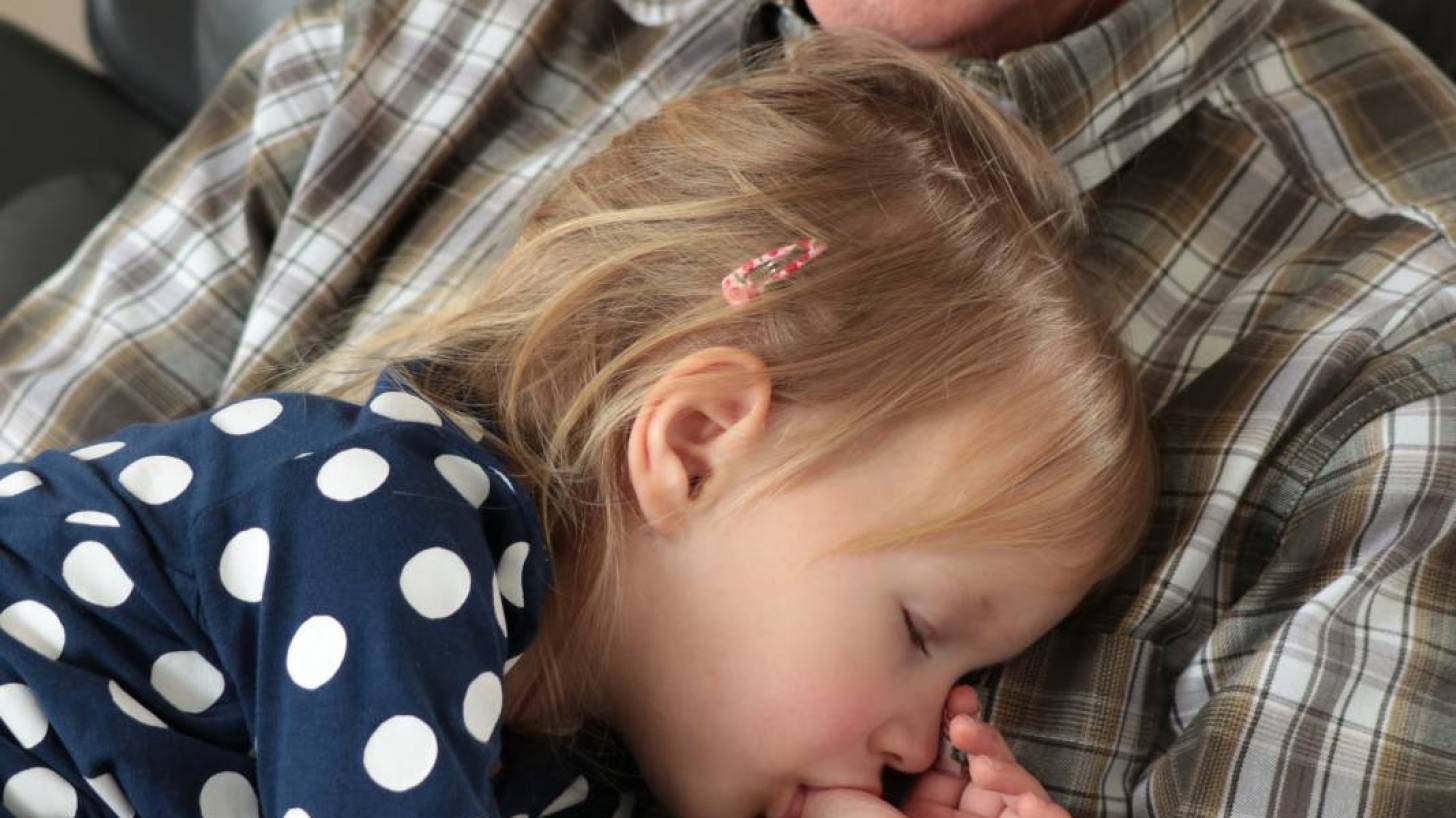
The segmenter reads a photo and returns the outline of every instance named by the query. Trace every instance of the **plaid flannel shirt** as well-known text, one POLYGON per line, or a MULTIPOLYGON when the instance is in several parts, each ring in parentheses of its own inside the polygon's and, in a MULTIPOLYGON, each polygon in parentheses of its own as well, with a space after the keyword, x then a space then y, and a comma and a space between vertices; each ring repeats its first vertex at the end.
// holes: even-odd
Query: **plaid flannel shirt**
MULTIPOLYGON (((1078 816, 1446 816, 1456 811, 1456 443, 1455 280, 1456 88, 1394 31, 1348 0, 1131 0, 1107 17, 1060 40, 993 59, 954 60, 967 79, 1042 134, 1091 198, 1094 234, 1082 262, 1115 270, 1135 287, 1117 325, 1150 399, 1164 468, 1160 501, 1148 542, 1110 590, 984 681, 987 715, 1056 800, 1078 816)), ((261 365, 374 330, 402 311, 432 309, 459 287, 463 259, 485 266, 511 243, 515 224, 551 173, 580 160, 598 140, 650 114, 740 47, 752 3, 669 1, 307 0, 241 56, 199 114, 56 274, 0 323, 0 461, 78 444, 135 422, 182 417, 267 388, 261 365), (340 337, 321 334, 324 319, 346 316, 340 337)))

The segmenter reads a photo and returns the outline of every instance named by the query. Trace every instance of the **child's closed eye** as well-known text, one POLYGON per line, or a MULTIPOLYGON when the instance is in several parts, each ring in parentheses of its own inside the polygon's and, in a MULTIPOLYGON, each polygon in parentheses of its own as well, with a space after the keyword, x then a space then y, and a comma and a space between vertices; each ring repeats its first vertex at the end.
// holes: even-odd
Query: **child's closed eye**
POLYGON ((927 657, 931 655, 925 639, 923 635, 916 625, 908 610, 902 607, 902 613, 912 643, 927 657))

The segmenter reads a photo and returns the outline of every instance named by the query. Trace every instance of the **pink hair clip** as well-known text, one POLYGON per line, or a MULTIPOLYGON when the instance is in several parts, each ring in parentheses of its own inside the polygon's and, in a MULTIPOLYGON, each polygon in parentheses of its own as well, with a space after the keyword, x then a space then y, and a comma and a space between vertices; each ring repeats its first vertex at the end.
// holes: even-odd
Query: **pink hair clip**
POLYGON ((826 250, 826 244, 806 238, 769 251, 743 264, 725 276, 722 281, 723 294, 729 303, 735 307, 757 298, 769 283, 785 279, 826 250), (769 272, 765 278, 758 274, 765 270, 769 272))

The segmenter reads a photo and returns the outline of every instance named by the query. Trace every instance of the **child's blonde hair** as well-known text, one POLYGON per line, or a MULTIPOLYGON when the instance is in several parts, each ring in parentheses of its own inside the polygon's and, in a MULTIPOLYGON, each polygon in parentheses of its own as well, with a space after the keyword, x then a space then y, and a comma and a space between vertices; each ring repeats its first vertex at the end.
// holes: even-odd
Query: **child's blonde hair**
POLYGON ((481 440, 507 458, 538 505, 556 573, 556 589, 544 603, 542 630, 512 673, 506 721, 521 729, 567 733, 580 721, 569 710, 577 685, 592 685, 598 665, 579 666, 613 629, 621 547, 636 521, 624 442, 650 388, 681 356, 713 345, 737 347, 762 358, 772 383, 773 418, 794 407, 834 408, 834 422, 800 429, 782 441, 782 460, 742 495, 743 503, 779 489, 911 415, 974 400, 997 411, 997 439, 1026 453, 993 493, 969 499, 951 518, 907 522, 895 536, 845 544, 859 552, 921 541, 954 528, 956 548, 987 544, 1074 549, 1096 555, 1099 580, 1123 564, 1144 535, 1156 496, 1156 456, 1138 386, 1091 284, 1071 261, 1085 225, 1073 182, 1030 130, 1004 116, 949 69, 870 31, 822 31, 797 43, 786 60, 762 51, 750 70, 727 71, 611 140, 602 151, 555 182, 497 268, 439 312, 405 318, 386 333, 334 349, 289 374, 276 388, 329 394, 362 404, 382 366, 409 359, 426 363, 410 385, 467 428, 474 413, 490 417, 500 431, 481 440), (765 250, 807 236, 827 244, 824 255, 743 309, 730 308, 719 289, 725 272, 765 250), (566 655, 573 658, 571 679, 561 672, 566 655))

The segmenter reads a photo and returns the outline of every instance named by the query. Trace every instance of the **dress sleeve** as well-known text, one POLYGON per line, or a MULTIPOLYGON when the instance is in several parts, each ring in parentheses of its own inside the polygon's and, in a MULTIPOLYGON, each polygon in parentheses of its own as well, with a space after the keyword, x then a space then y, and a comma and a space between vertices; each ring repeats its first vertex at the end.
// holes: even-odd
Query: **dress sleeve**
POLYGON ((504 676, 536 631, 539 604, 550 574, 534 513, 485 451, 421 423, 399 422, 371 429, 277 466, 252 488, 198 513, 190 529, 200 618, 237 690, 255 743, 257 791, 262 814, 406 816, 498 816, 490 773, 499 756, 504 676))

